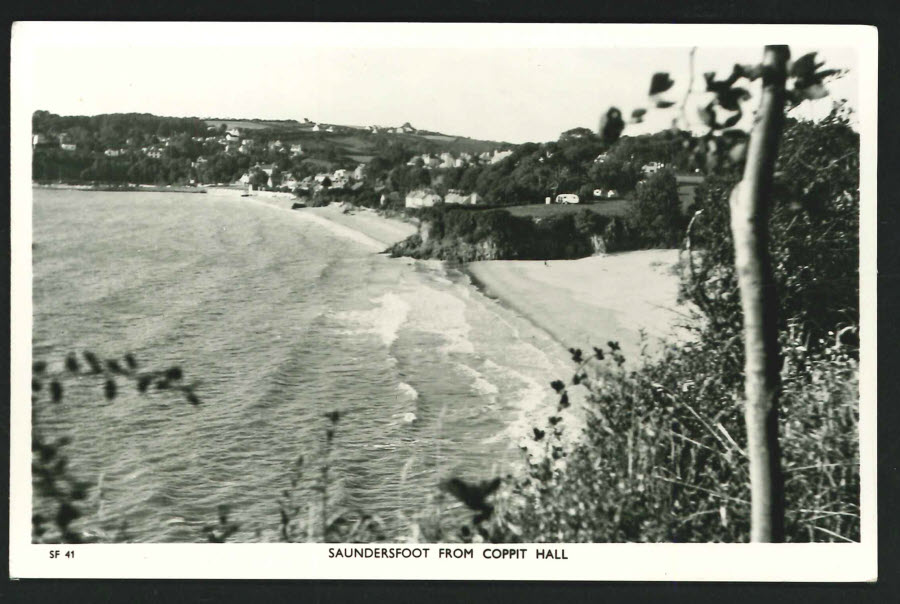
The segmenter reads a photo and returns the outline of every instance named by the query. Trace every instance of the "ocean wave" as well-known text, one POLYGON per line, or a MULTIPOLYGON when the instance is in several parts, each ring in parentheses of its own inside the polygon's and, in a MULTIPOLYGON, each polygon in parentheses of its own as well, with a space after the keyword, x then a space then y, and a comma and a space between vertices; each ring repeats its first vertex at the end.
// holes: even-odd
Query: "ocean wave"
POLYGON ((397 389, 400 391, 403 398, 407 400, 414 401, 419 398, 419 394, 417 390, 413 387, 407 383, 403 382, 399 382, 397 385, 397 389))
POLYGON ((499 388, 478 371, 464 364, 459 364, 457 367, 472 378, 472 382, 471 387, 474 392, 482 396, 490 397, 493 403, 499 393, 499 388))
POLYGON ((375 308, 363 311, 346 311, 335 314, 336 319, 355 325, 358 329, 346 333, 371 333, 379 336, 386 347, 390 348, 398 337, 400 329, 406 321, 410 310, 410 305, 397 294, 391 292, 370 301, 377 304, 375 308))

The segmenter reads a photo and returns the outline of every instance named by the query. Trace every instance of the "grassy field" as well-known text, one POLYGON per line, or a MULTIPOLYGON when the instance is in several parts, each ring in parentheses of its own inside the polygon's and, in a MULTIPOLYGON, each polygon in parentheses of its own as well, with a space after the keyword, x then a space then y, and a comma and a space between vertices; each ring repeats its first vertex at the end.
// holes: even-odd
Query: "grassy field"
POLYGON ((606 216, 625 216, 632 202, 626 199, 611 199, 590 203, 568 204, 534 204, 505 207, 511 214, 518 216, 525 216, 537 218, 577 213, 584 209, 606 216))
POLYGON ((232 121, 218 120, 205 120, 205 123, 210 126, 218 127, 223 124, 228 128, 238 128, 250 130, 259 130, 269 128, 290 129, 294 129, 298 128, 298 124, 294 123, 276 122, 250 121, 236 120, 232 121))

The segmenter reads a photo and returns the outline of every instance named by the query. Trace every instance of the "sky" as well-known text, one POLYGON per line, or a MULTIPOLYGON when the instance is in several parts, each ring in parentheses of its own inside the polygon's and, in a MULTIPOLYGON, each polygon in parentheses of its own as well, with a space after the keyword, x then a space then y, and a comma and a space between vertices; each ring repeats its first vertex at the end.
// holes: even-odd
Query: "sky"
MULTIPOLYGON (((627 117, 634 108, 647 106, 647 90, 653 72, 668 71, 676 83, 670 97, 681 105, 690 77, 689 51, 696 44, 694 90, 700 93, 705 70, 727 75, 733 64, 759 62, 764 41, 757 29, 750 35, 733 35, 721 27, 699 36, 684 29, 628 29, 635 26, 555 26, 380 24, 184 24, 54 23, 28 25, 13 30, 13 60, 25 58, 30 107, 64 115, 135 112, 172 116, 314 120, 325 123, 396 126, 409 122, 415 127, 449 134, 516 143, 555 140, 561 132, 576 127, 597 128, 600 115, 610 106, 618 106, 627 117)), ((834 99, 845 98, 854 109, 859 102, 856 52, 843 36, 818 36, 814 40, 843 41, 847 46, 809 45, 810 37, 797 30, 787 30, 794 57, 815 49, 828 66, 847 68, 848 74, 830 86, 831 97, 799 108, 798 114, 811 118, 826 114, 834 99)), ((633 135, 667 128, 678 114, 677 108, 649 113, 645 123, 629 126, 625 133, 633 135)), ((688 104, 689 125, 698 127, 693 94, 688 104)), ((741 125, 748 126, 755 101, 750 102, 741 125)))

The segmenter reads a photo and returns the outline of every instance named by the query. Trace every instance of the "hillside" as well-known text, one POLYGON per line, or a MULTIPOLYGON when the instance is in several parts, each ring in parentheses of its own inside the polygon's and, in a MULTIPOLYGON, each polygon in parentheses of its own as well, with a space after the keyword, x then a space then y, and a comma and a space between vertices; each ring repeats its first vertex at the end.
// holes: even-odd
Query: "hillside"
POLYGON ((415 148, 419 153, 438 153, 442 152, 479 154, 497 149, 510 149, 516 146, 508 142, 477 139, 412 128, 408 123, 398 127, 369 127, 291 120, 227 119, 203 119, 205 125, 219 128, 223 126, 227 129, 237 128, 241 130, 293 142, 307 142, 330 143, 336 146, 340 154, 361 163, 368 163, 384 145, 396 142, 415 148))

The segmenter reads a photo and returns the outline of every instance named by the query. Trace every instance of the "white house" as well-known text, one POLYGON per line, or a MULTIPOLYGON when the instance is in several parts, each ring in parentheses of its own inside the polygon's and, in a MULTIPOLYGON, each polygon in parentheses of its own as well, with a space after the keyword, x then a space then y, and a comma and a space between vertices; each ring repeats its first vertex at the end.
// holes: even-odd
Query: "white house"
POLYGON ((510 150, 504 151, 495 150, 490 160, 491 164, 495 164, 512 155, 513 151, 510 150))
POLYGON ((311 131, 316 132, 318 132, 322 130, 319 125, 320 124, 316 124, 312 127, 311 131))
POLYGON ((471 205, 477 205, 482 202, 482 197, 477 193, 466 195, 454 190, 450 190, 444 199, 444 203, 448 204, 471 205))
POLYGON ((235 138, 240 138, 241 132, 239 128, 233 128, 226 131, 226 136, 231 136, 235 138))
POLYGON ((653 174, 657 172, 665 167, 664 163, 654 161, 644 165, 641 169, 644 174, 648 175, 653 174))
POLYGON ((74 143, 60 143, 60 148, 67 151, 76 151, 78 146, 74 143))
POLYGON ((416 190, 407 194, 405 200, 405 207, 410 208, 414 208, 431 207, 438 203, 442 202, 441 196, 429 190, 416 190))
POLYGON ((118 157, 125 153, 125 150, 119 149, 106 149, 104 152, 105 155, 109 157, 118 157))
POLYGON ((352 178, 355 180, 363 180, 365 175, 365 164, 359 163, 352 173, 352 178))
POLYGON ((295 143, 297 144, 292 144, 290 147, 290 153, 293 155, 301 155, 302 153, 302 147, 300 143, 295 143))

